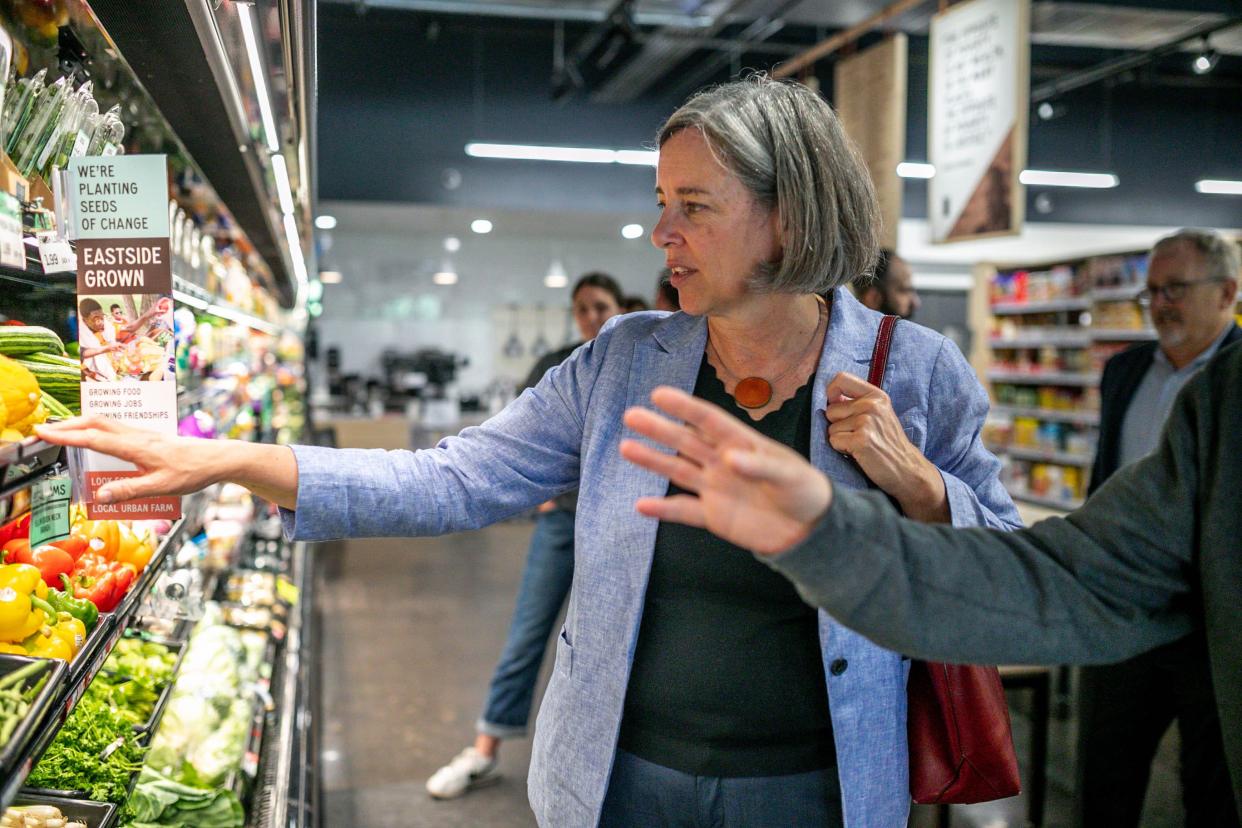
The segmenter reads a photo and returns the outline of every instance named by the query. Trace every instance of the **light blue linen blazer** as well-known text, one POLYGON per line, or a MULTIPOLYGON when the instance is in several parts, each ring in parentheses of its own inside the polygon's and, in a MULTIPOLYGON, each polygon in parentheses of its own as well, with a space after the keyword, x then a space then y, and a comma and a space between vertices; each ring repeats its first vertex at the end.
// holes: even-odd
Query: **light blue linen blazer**
MULTIPOLYGON (((539 712, 528 784, 530 801, 540 824, 549 828, 595 827, 610 777, 658 524, 634 511, 635 499, 665 494, 667 481, 620 458, 618 444, 627 433, 621 418, 626 407, 646 404, 658 384, 693 390, 706 345, 705 318, 650 311, 613 318, 597 336, 489 421, 422 451, 342 450, 295 446, 299 477, 296 511, 283 514, 287 533, 294 539, 431 535, 476 528, 518 513, 575 487, 579 489, 573 584, 566 621, 557 641, 554 670, 539 712)), ((1017 528, 1021 522, 998 478, 1000 462, 981 445, 980 430, 989 401, 959 350, 941 335, 905 321, 897 327, 884 386, 909 438, 943 473, 954 525, 1017 528)), ((905 681, 909 662, 841 626, 821 610, 819 625, 824 665, 843 658, 848 666, 840 676, 825 670, 846 823, 848 827, 905 825, 909 808, 905 681)), ((864 476, 826 443, 826 385, 837 372, 847 371, 865 378, 880 316, 862 306, 847 289, 837 289, 814 385, 811 461, 840 486, 865 488, 864 476)))

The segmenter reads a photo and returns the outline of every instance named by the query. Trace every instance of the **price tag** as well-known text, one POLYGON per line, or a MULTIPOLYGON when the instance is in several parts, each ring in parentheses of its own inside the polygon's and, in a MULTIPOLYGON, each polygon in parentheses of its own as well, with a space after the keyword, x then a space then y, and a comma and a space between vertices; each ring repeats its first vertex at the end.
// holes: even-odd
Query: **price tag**
POLYGON ((0 192, 0 264, 21 269, 25 268, 25 253, 22 234, 21 211, 20 202, 12 195, 6 192, 0 192))
POLYGON ((71 150, 70 157, 79 157, 85 155, 89 146, 90 136, 87 130, 83 129, 78 132, 71 150))
POLYGON ((32 488, 32 513, 30 527, 30 547, 36 548, 44 544, 66 538, 70 532, 70 520, 71 484, 68 476, 53 476, 40 479, 32 488))
POLYGON ((48 275, 63 272, 71 272, 76 270, 76 257, 67 240, 54 241, 40 242, 39 251, 44 273, 48 275))

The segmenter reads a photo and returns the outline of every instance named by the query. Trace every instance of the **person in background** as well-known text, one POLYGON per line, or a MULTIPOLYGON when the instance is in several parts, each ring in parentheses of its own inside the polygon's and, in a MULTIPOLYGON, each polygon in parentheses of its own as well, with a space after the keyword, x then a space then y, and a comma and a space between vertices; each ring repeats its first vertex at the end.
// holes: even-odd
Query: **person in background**
MULTIPOLYGON (((660 129, 655 194, 661 212, 651 240, 662 251, 683 312, 620 315, 496 416, 424 452, 368 451, 182 438, 132 429, 104 418, 82 418, 38 431, 44 439, 105 451, 136 464, 143 474, 106 484, 96 495, 105 502, 190 491, 227 478, 282 506, 285 529, 293 539, 440 534, 485 526, 578 486, 573 585, 536 728, 528 781, 530 806, 544 828, 598 828, 674 824, 743 828, 758 825, 840 828, 904 825, 910 808, 906 719, 906 659, 855 634, 802 600, 790 583, 744 550, 702 530, 648 520, 633 511, 635 499, 666 494, 677 504, 691 496, 658 475, 636 470, 618 453, 624 411, 664 384, 717 403, 848 489, 876 486, 919 520, 1011 529, 1021 524, 998 476, 1002 465, 980 442, 988 399, 962 353, 939 334, 908 322, 899 327, 886 392, 855 377, 873 350, 882 317, 860 305, 845 285, 872 269, 878 249, 878 207, 869 174, 828 104, 806 85, 754 76, 693 95, 660 129)), ((696 456, 712 447, 690 443, 684 449, 696 456)))
POLYGON ((922 304, 917 292, 913 286, 912 271, 908 263, 889 249, 882 249, 873 278, 856 282, 855 291, 860 301, 869 308, 886 315, 895 315, 903 319, 911 319, 922 304))
MULTIPOLYGON (((1080 718, 1078 757, 1079 825, 1133 828, 1139 825, 1152 761, 1170 723, 1177 721, 1181 743, 1180 773, 1187 826, 1226 826, 1234 812, 1202 628, 1191 634, 1118 664, 1084 669, 1078 699, 1080 718)), ((1183 229, 1156 242, 1149 256, 1146 288, 1139 297, 1148 308, 1159 341, 1139 344, 1108 360, 1100 384, 1101 410, 1098 445, 1088 493, 1098 490, 1117 470, 1150 454, 1156 448, 1177 393, 1222 347, 1242 339, 1242 331, 1231 318, 1238 292, 1239 254, 1237 246, 1213 231, 1183 229)))
POLYGON ((130 322, 122 315, 121 328, 114 323, 115 311, 110 319, 97 300, 87 297, 79 302, 79 317, 78 336, 81 350, 80 355, 85 373, 84 379, 99 381, 113 381, 117 379, 117 372, 110 355, 124 347, 122 343, 131 337, 159 311, 158 303, 153 304, 150 309, 135 321, 130 322))
POLYGON ((666 268, 661 271, 658 282, 654 305, 654 309, 660 311, 675 312, 680 310, 680 301, 677 289, 673 287, 670 281, 671 272, 666 268))
POLYGON ((636 295, 626 296, 623 305, 623 312, 626 313, 649 310, 649 306, 645 299, 636 295))
MULTIPOLYGON (((507 640, 490 683, 484 710, 477 722, 475 742, 429 778, 425 786, 432 798, 449 799, 499 780, 498 753, 503 740, 525 736, 539 672, 553 625, 561 612, 572 583, 574 564, 574 537, 577 494, 575 490, 539 505, 507 640)), ((584 342, 592 341, 607 320, 623 312, 624 296, 615 278, 600 272, 591 272, 579 278, 571 293, 573 315, 584 342)), ((536 362, 522 386, 523 390, 537 385, 547 371, 563 362, 581 345, 581 341, 549 353, 536 362)))
MULTIPOLYGON (((630 461, 692 491, 676 498, 641 498, 635 506, 642 515, 703 528, 754 553, 793 583, 801 596, 862 636, 912 657, 955 663, 1095 664, 1120 661, 1194 636, 1204 645, 1180 666, 1211 679, 1227 778, 1184 822, 1192 828, 1237 826, 1242 818, 1242 563, 1238 544, 1242 534, 1242 343, 1222 347, 1178 395, 1155 451, 1116 472, 1076 512, 1012 533, 930 526, 902 518, 882 493, 848 492, 787 447, 766 438, 723 411, 674 388, 656 388, 650 399, 667 417, 645 408, 630 408, 624 420, 636 433, 677 454, 669 455, 636 440, 623 441, 619 452, 630 461)), ((1090 828, 1112 828, 1122 821, 1089 822, 1090 828)), ((1129 726, 1143 730, 1147 722, 1131 719, 1129 726)))

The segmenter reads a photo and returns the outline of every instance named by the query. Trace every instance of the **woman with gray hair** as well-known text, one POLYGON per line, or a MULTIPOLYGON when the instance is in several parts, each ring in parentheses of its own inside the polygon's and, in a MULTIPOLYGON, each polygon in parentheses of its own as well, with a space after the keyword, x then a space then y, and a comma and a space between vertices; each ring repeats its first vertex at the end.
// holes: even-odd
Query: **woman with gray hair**
MULTIPOLYGON (((790 583, 740 549, 692 527, 650 520, 633 510, 639 497, 686 497, 660 475, 631 466, 619 454, 625 408, 646 402, 656 386, 670 385, 717 404, 807 458, 840 486, 882 488, 909 516, 963 525, 1018 526, 1017 514, 998 480, 999 464, 978 437, 988 401, 959 351, 940 335, 906 322, 898 327, 884 391, 863 381, 880 321, 843 287, 874 264, 877 247, 877 210, 869 178, 828 105, 807 88, 757 76, 700 93, 675 113, 661 130, 656 193, 662 212, 651 239, 664 253, 683 312, 621 315, 491 421, 415 453, 211 443, 134 433, 105 420, 76 421, 41 432, 48 440, 96 448, 135 462, 146 474, 103 489, 109 500, 194 490, 217 480, 236 481, 283 506, 287 534, 297 539, 436 534, 482 526, 579 487, 573 589, 536 730, 528 793, 538 821, 545 826, 713 825, 888 826, 905 824, 909 804, 905 720, 906 660, 869 642, 803 603, 790 583)), ((691 457, 702 448, 690 441, 679 449, 691 457)))

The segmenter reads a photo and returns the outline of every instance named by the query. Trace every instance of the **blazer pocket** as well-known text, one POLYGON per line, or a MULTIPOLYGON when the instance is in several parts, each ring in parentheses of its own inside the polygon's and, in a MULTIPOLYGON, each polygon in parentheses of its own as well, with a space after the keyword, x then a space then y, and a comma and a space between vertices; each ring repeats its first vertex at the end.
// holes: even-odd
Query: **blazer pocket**
POLYGON ((567 637, 566 630, 562 627, 557 639, 556 646, 555 664, 554 667, 555 671, 562 674, 567 677, 572 677, 573 649, 567 637))

